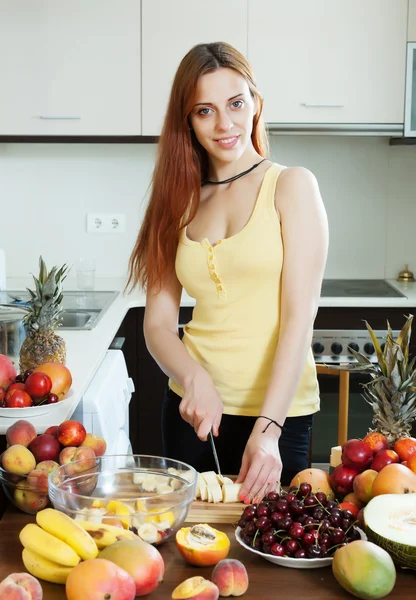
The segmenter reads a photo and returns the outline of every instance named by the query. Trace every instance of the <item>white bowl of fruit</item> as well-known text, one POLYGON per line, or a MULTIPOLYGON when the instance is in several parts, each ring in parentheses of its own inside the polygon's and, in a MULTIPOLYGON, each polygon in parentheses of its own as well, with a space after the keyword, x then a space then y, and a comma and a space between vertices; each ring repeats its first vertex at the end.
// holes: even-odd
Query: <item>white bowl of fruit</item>
POLYGON ((63 409, 63 404, 71 401, 72 392, 71 388, 72 382, 72 377, 68 368, 64 364, 48 362, 38 366, 32 370, 28 370, 23 373, 17 374, 14 366, 8 357, 0 354, 0 417, 13 418, 25 418, 63 409))
POLYGON ((312 493, 310 483, 303 482, 296 488, 291 487, 288 492, 271 492, 257 505, 249 505, 243 511, 235 532, 237 542, 250 551, 277 565, 293 568, 316 568, 328 566, 332 563, 334 553, 340 547, 355 540, 367 539, 363 531, 358 528, 354 515, 350 511, 341 509, 335 500, 328 500, 324 492, 312 493))

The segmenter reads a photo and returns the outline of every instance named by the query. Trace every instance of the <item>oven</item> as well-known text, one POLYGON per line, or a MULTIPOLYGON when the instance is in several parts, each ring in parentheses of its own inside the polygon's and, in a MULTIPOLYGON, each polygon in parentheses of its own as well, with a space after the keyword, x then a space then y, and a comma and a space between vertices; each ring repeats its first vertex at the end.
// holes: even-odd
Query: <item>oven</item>
MULTIPOLYGON (((405 305, 406 298, 401 292, 384 280, 343 280, 324 280, 321 295, 321 304, 314 325, 312 347, 316 363, 331 365, 356 361, 348 349, 351 348, 362 353, 373 362, 378 361, 371 338, 364 321, 368 321, 382 347, 387 334, 387 320, 392 328, 395 339, 405 322, 405 316, 414 310, 405 305)), ((314 418, 312 438, 311 463, 317 465, 329 463, 330 448, 337 445, 339 378, 326 375, 318 375, 320 391, 321 408, 314 418)), ((362 384, 370 380, 370 375, 350 373, 349 407, 348 420, 348 438, 362 438, 372 426, 373 411, 362 396, 362 384)), ((415 354, 416 340, 411 339, 410 353, 415 354)))

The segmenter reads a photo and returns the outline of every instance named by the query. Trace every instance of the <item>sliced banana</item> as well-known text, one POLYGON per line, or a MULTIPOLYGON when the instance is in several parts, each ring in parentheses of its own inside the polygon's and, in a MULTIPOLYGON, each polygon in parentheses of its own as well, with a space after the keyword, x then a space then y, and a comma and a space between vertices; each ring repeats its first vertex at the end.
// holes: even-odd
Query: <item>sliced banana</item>
POLYGON ((200 481, 200 497, 202 501, 207 501, 208 499, 208 488, 207 484, 205 480, 201 474, 200 481))
POLYGON ((159 541, 161 536, 159 531, 153 524, 149 523, 144 523, 146 524, 142 524, 138 527, 137 534, 142 540, 147 542, 151 544, 155 543, 159 541))
POLYGON ((169 484, 165 483, 158 483, 160 484, 156 484, 156 490, 157 494, 161 494, 170 493, 174 490, 172 488, 169 484))
POLYGON ((224 503, 235 502, 239 502, 239 494, 242 484, 240 483, 237 484, 233 483, 232 484, 224 485, 222 489, 222 500, 224 503))
POLYGON ((142 487, 145 492, 154 492, 156 489, 157 482, 156 481, 156 477, 153 475, 147 475, 143 482, 142 483, 142 487))
POLYGON ((137 485, 142 485, 147 476, 145 473, 136 472, 134 473, 133 474, 133 483, 137 485))

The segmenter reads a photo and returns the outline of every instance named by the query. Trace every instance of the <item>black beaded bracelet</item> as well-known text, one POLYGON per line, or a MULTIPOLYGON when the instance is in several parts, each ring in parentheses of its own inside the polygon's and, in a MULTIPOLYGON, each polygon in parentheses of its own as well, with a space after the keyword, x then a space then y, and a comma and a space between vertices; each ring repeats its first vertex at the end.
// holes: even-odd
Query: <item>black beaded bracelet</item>
POLYGON ((281 431, 283 430, 283 426, 281 425, 276 421, 268 417, 261 415, 256 418, 264 418, 268 420, 269 422, 266 427, 262 432, 262 433, 266 432, 268 428, 272 423, 276 425, 281 431))

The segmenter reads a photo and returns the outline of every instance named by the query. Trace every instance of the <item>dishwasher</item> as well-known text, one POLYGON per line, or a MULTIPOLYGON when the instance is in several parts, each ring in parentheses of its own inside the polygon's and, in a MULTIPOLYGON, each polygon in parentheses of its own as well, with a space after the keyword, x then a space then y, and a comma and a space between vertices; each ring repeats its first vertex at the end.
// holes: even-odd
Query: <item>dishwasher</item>
POLYGON ((119 349, 109 349, 71 418, 82 423, 88 432, 104 438, 107 444, 106 455, 121 454, 132 454, 132 449, 129 437, 129 405, 134 388, 134 383, 128 374, 123 352, 119 349))

